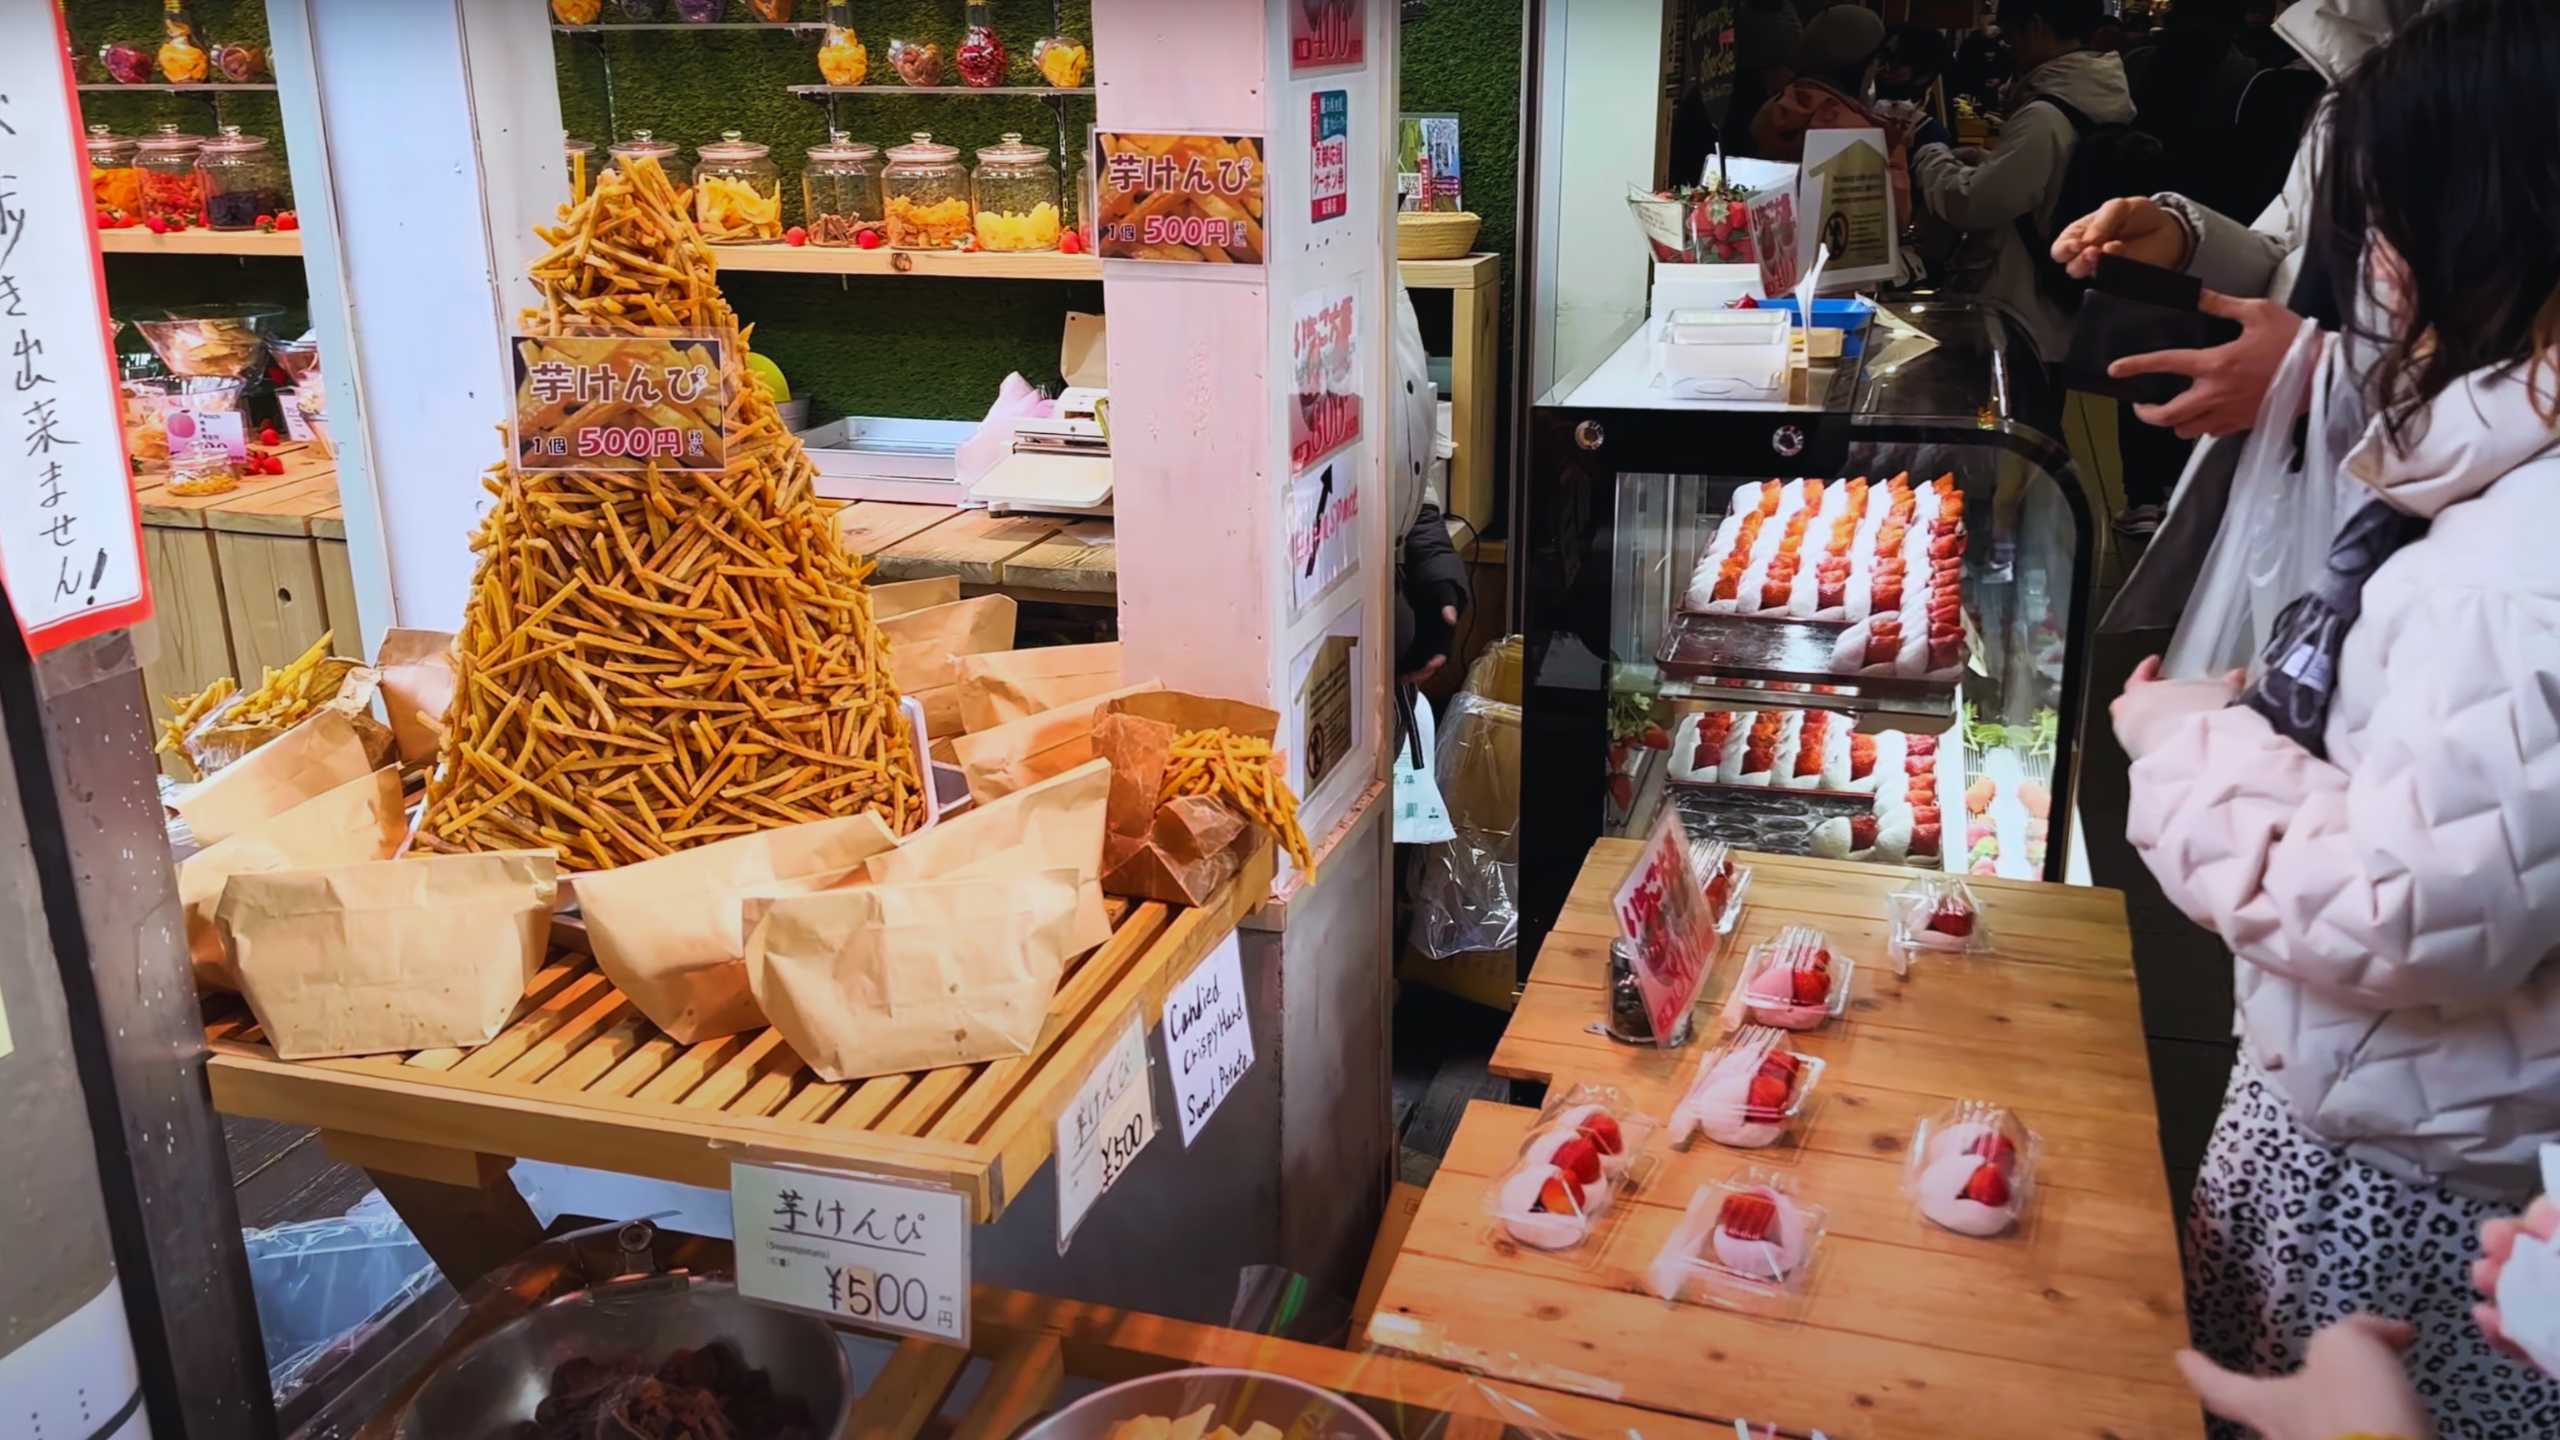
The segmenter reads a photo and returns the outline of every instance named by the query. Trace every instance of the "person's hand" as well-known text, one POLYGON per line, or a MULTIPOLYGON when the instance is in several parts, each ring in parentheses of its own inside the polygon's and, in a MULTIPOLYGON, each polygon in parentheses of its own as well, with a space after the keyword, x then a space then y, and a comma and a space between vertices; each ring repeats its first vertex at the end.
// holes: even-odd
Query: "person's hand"
MULTIPOLYGON (((1445 664, 1447 658, 1445 652, 1431 654, 1428 659, 1417 667, 1400 675, 1398 679, 1409 684, 1420 684, 1445 664)), ((1446 627, 1440 631, 1445 645, 1447 636, 1453 634, 1459 615, 1458 607, 1453 604, 1441 606, 1440 617, 1446 627)))
POLYGON ((2207 1408, 2219 1417, 2251 1427, 2265 1440, 2330 1440, 2357 1432, 2425 1440, 2436 1434, 2429 1414, 2407 1376, 2400 1356, 2415 1340, 2415 1329, 2405 1322, 2356 1313, 2319 1331, 2310 1341, 2304 1366, 2281 1377, 2248 1377, 2224 1369, 2193 1350, 2181 1350, 2175 1359, 2183 1376, 2207 1408))
POLYGON ((2498 1219, 2485 1222, 2482 1232, 2484 1257, 2473 1263, 2471 1281, 2485 1302, 2473 1307, 2473 1315, 2484 1335, 2500 1352, 2521 1360, 2530 1359, 2504 1335, 2496 1303, 2498 1282, 2521 1237, 2549 1240, 2560 1228, 2560 1203, 2547 1195, 2537 1198, 2519 1219, 2498 1219))
POLYGON ((1914 153, 1933 144, 1953 148, 1953 137, 1946 127, 1933 115, 1924 115, 1920 120, 1909 142, 1909 150, 1914 153))
POLYGON ((2246 432, 2254 426, 2276 374, 2301 329, 2301 318, 2277 300, 2235 298, 2206 288, 2201 294, 2198 308, 2207 314, 2240 323, 2243 332, 2230 342, 2204 349, 2165 350, 2121 358, 2109 364, 2109 376, 2121 380, 2160 373, 2188 376, 2194 383, 2165 405, 2134 405, 2134 415, 2143 422, 2174 431, 2181 439, 2246 432))
POLYGON ((2125 690, 2109 707, 2118 738, 2130 759, 2138 760, 2151 751, 2174 723, 2186 717, 2227 707, 2246 679, 2244 671, 2236 670, 2206 680, 2165 680, 2159 677, 2160 657, 2156 655, 2142 661, 2128 681, 2125 690))
POLYGON ((2128 197, 2108 201, 2092 213, 2070 223, 2057 236, 2051 247, 2051 258, 2077 280, 2091 280, 2103 255, 2116 255, 2165 269, 2181 269, 2188 262, 2191 240, 2185 225, 2170 211, 2147 197, 2128 197))

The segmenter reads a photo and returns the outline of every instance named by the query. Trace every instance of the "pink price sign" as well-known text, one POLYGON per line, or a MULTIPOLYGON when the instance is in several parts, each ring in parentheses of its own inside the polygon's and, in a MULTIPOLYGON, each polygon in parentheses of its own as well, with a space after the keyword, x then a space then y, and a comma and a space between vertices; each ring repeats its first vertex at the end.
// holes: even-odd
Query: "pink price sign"
POLYGON ((1667 1043, 1684 1033, 1679 1022, 1695 1001, 1719 948, 1715 916, 1693 868, 1688 838, 1675 812, 1666 806, 1628 875, 1614 895, 1613 906, 1621 934, 1635 944, 1634 974, 1646 1005, 1654 1035, 1667 1043))

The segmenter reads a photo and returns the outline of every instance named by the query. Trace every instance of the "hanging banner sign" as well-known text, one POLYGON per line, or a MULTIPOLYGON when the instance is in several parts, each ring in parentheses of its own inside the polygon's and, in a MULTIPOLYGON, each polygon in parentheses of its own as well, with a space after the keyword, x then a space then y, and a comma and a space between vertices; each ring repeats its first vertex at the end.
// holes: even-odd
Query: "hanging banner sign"
POLYGON ((1259 136, 1180 135, 1097 131, 1094 138, 1097 185, 1096 250, 1104 259, 1136 259, 1198 264, 1262 265, 1265 253, 1265 146, 1259 136))
POLYGON ((725 423, 728 388, 723 367, 724 341, 710 335, 619 335, 517 336, 513 345, 516 394, 513 435, 519 471, 641 470, 653 463, 662 471, 717 472, 726 469, 725 423))
POLYGON ((1343 217, 1348 211, 1349 179, 1349 114, 1348 91, 1326 89, 1310 96, 1310 167, 1311 223, 1343 217))
POLYGON ((141 554, 139 517, 124 436, 78 104, 58 6, 0 6, 0 457, 0 581, 32 653, 43 654, 79 639, 146 620, 153 610, 141 554))

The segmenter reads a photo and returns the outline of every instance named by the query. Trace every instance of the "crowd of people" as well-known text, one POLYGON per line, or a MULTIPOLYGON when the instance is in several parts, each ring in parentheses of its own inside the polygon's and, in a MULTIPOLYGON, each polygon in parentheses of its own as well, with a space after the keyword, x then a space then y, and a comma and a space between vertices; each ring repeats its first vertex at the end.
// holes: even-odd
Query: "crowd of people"
POLYGON ((2193 1198, 2185 1253, 2194 1350, 2179 1363, 2220 1424, 2281 1439, 2560 1436, 2560 1384, 2511 1344, 2492 1302, 2509 1255, 2560 1230, 2560 1209, 2533 1197, 2560 1145, 2560 564, 2542 538, 2560 518, 2560 143, 2560 116, 2545 88, 2560 68, 2560 5, 2541 0, 2301 0, 2273 14, 2242 0, 2181 0, 2157 29, 2102 13, 2098 0, 2000 0, 1996 23, 1956 38, 1886 25, 1855 5, 1796 14, 1792 0, 1738 0, 1736 97, 1758 97, 1723 127, 1728 145, 1777 159, 1800 153, 1809 127, 1882 129, 1907 184, 1909 232, 1942 289, 1984 296, 2015 312, 2048 363, 2070 342, 2080 287, 2112 255, 2198 277, 2206 311, 2238 326, 2228 343, 2116 359, 2111 374, 2179 376, 2177 398, 2126 417, 2127 490, 2166 501, 2168 516, 2118 605, 2134 626, 2175 629, 2190 615, 2248 431, 2289 415, 2292 475, 2325 501, 2304 569, 2247 666, 2167 675, 2147 660, 2111 708, 2131 769, 2129 839, 2173 903, 2228 944, 2236 970, 2238 1058, 2193 1198), (1960 148, 1936 102, 1952 92, 2003 118, 1987 150, 1960 148))

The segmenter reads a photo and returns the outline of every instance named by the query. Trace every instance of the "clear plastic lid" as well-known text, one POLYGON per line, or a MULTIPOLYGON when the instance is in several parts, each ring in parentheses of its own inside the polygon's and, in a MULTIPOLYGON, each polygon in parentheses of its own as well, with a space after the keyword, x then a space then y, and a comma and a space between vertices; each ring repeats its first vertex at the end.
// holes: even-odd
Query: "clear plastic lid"
POLYGON ((208 144, 204 137, 181 133, 175 123, 163 123, 152 135, 140 138, 137 149, 145 155, 159 155, 164 157, 179 154, 192 154, 208 144))
POLYGON ((2004 1106, 1977 1100, 1962 1100, 1917 1122, 1904 1158, 1903 1189, 1921 1218, 1937 1227, 1976 1238, 1991 1238, 2023 1227, 2033 1196, 2041 1149, 2040 1138, 2004 1106))
POLYGON ((1725 1180, 1697 1188, 1679 1223, 1646 1270, 1645 1286, 1660 1299, 1700 1301, 1781 1318, 1807 1294, 1817 1252, 1827 1227, 1827 1210, 1798 1198, 1788 1173, 1748 1166, 1725 1180))
POLYGON ((744 140, 741 130, 723 130, 720 141, 699 147, 697 154, 702 161, 715 163, 733 163, 763 158, 769 154, 769 145, 744 140))
POLYGON ((595 146, 590 142, 573 138, 564 138, 563 145, 564 158, 591 157, 595 146))
POLYGON ((1749 1025, 1736 1032, 1726 1043, 1703 1054, 1686 1094, 1674 1109, 1669 1131, 1672 1144, 1685 1147, 1698 1134, 1730 1148, 1759 1149, 1777 1144, 1808 1107, 1825 1067, 1821 1058, 1797 1051, 1784 1031, 1765 1025, 1749 1025))
POLYGON ((825 143, 807 148, 806 155, 811 162, 836 165, 869 163, 877 160, 880 154, 879 147, 873 143, 853 140, 849 132, 834 129, 825 143))
POLYGON ((1541 1250, 1564 1250, 1581 1244, 1608 1209, 1617 1192, 1633 1178, 1658 1121, 1635 1111, 1625 1093, 1608 1086, 1576 1085, 1551 1095, 1520 1149, 1518 1162, 1493 1182, 1483 1201, 1486 1213, 1516 1242, 1541 1250))
POLYGON ((108 124, 98 123, 87 127, 86 147, 93 166, 109 167, 129 163, 138 150, 138 142, 133 139, 116 135, 108 124))
POLYGON ((1886 896, 1891 936, 1896 962, 1905 968, 1912 952, 1980 953, 1991 949, 1989 926, 1969 885, 1961 877, 1923 872, 1907 886, 1886 896))
POLYGON ((270 142, 266 137, 244 134, 238 125, 224 125, 219 135, 203 142, 199 154, 205 157, 247 154, 267 148, 270 142))
POLYGON ((1825 934, 1810 927, 1795 924, 1749 950, 1734 988, 1723 1005, 1727 1025, 1749 1022, 1790 1030, 1812 1030, 1845 1012, 1855 967, 1853 960, 1835 952, 1825 934))
POLYGON ((628 138, 609 146, 609 153, 616 158, 655 158, 663 161, 676 155, 679 148, 674 142, 658 140, 650 129, 637 129, 628 138))
POLYGON ((1047 160, 1051 152, 1047 147, 1026 143, 1021 133, 1005 132, 999 144, 978 149, 975 153, 979 163, 1000 168, 1037 165, 1047 160))
POLYGON ((909 143, 893 147, 887 151, 889 161, 903 165, 926 165, 947 164, 955 161, 959 153, 958 147, 934 141, 930 132, 912 132, 909 143))

